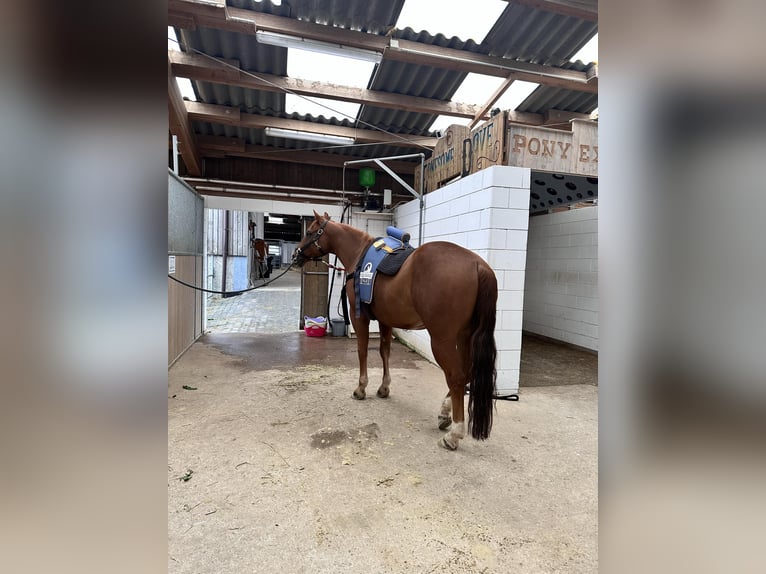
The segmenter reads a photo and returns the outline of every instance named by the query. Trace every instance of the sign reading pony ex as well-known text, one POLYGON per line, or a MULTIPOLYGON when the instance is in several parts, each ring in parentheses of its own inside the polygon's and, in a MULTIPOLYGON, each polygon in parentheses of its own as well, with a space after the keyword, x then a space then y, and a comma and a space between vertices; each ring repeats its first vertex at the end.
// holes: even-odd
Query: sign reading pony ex
POLYGON ((508 155, 508 165, 524 167, 545 171, 598 177, 598 124, 592 120, 572 120, 572 132, 540 127, 533 127, 514 124, 509 124, 508 155))

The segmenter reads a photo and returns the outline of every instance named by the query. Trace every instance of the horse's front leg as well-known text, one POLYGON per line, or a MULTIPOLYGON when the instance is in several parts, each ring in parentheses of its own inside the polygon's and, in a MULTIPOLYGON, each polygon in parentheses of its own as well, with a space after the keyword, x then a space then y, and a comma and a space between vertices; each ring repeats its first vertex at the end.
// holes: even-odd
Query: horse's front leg
POLYGON ((377 392, 377 395, 382 398, 387 398, 390 392, 389 388, 391 380, 389 369, 389 361, 392 336, 392 327, 385 325, 379 323, 380 329, 380 354, 383 365, 383 376, 382 383, 377 392))
POLYGON ((353 397, 360 400, 366 399, 366 387, 368 383, 367 368, 367 361, 369 334, 369 319, 365 317, 361 317, 352 319, 357 339, 357 346, 359 365, 359 377, 358 386, 353 393, 353 397))

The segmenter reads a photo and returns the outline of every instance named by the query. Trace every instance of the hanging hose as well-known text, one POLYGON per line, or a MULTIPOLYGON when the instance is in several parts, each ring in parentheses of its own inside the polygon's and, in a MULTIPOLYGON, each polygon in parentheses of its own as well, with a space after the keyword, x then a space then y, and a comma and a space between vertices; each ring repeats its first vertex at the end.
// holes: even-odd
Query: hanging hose
MULTIPOLYGON (((334 286, 334 282, 336 273, 332 273, 331 281, 326 309, 326 316, 330 321, 330 307, 334 286)), ((350 202, 347 202, 341 214, 339 222, 343 223, 344 218, 347 211, 351 204, 350 202)), ((343 317, 346 325, 348 324, 347 313, 345 313, 343 317)), ((338 261, 337 255, 335 255, 335 265, 337 265, 338 261)), ((341 298, 345 292, 345 285, 343 286, 341 298)))

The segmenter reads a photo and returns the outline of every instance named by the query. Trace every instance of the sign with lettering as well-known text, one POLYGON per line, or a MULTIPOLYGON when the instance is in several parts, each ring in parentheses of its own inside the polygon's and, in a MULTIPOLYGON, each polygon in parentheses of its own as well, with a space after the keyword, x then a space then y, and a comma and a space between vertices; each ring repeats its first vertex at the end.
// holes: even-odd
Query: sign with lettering
MULTIPOLYGON (((444 183, 460 175, 464 176, 474 173, 492 165, 504 165, 504 148, 506 128, 506 113, 497 115, 470 131, 466 126, 453 125, 448 128, 445 136, 438 141, 432 156, 425 163, 425 172, 424 181, 426 193, 438 188, 444 183)), ((420 181, 420 169, 416 168, 414 187, 418 188, 420 181)))
POLYGON ((469 135, 469 141, 464 143, 464 166, 469 169, 463 171, 464 175, 471 174, 493 165, 505 165, 503 152, 505 140, 506 124, 504 112, 493 117, 489 120, 473 129, 469 135))
POLYGON ((526 167, 543 171, 591 176, 598 177, 598 123, 588 120, 572 120, 572 132, 540 127, 534 127, 510 124, 508 132, 508 165, 526 167))
MULTIPOLYGON (((572 131, 508 123, 507 112, 495 115, 469 132, 466 126, 453 125, 448 128, 445 136, 438 141, 431 157, 424 164, 424 193, 430 192, 458 176, 466 176, 493 165, 508 165, 564 174, 572 174, 598 177, 598 123, 590 120, 577 119, 571 120, 572 131)), ((415 170, 415 188, 420 189, 420 165, 415 170)))
MULTIPOLYGON (((462 143, 468 136, 469 131, 466 126, 452 125, 447 128, 445 135, 439 140, 434 148, 432 155, 424 164, 425 173, 424 178, 425 194, 438 188, 440 184, 461 174, 462 166, 462 143)), ((415 172, 415 187, 419 192, 420 180, 420 165, 415 172)))

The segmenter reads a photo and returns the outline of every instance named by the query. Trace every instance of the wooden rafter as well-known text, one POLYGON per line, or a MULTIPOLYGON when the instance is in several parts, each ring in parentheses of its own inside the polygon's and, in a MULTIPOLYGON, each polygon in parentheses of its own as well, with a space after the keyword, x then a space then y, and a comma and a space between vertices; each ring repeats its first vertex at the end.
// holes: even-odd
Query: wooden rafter
MULTIPOLYGON (((208 157, 227 157, 227 156, 306 164, 319 166, 342 167, 348 156, 307 150, 286 149, 247 144, 242 139, 219 136, 196 136, 201 151, 208 157)), ((385 163, 396 172, 402 174, 412 174, 415 164, 409 162, 390 160, 385 163)))
POLYGON ((588 82, 585 72, 517 61, 498 57, 472 53, 445 47, 429 45, 405 40, 392 40, 392 46, 386 50, 386 58, 414 64, 425 64, 468 73, 476 73, 505 78, 512 74, 519 80, 555 87, 590 93, 598 93, 598 82, 588 82))
POLYGON ((487 112, 505 92, 516 79, 514 75, 510 75, 497 89, 479 110, 469 125, 469 129, 472 129, 484 116, 487 112))
POLYGON ((185 102, 189 118, 208 122, 250 128, 263 128, 270 127, 353 138, 357 143, 382 143, 404 147, 433 148, 438 138, 405 135, 397 135, 370 129, 362 129, 283 118, 243 113, 237 108, 233 107, 195 102, 185 102))
POLYGON ((402 95, 379 91, 260 73, 250 74, 239 70, 239 62, 235 60, 227 60, 223 63, 201 55, 170 50, 168 54, 173 66, 173 73, 177 76, 197 80, 265 91, 278 92, 291 92, 300 95, 322 97, 343 101, 411 112, 439 114, 463 118, 475 118, 479 112, 478 105, 450 102, 429 98, 402 95))
POLYGON ((168 93, 169 123, 171 132, 178 137, 181 154, 189 174, 196 176, 202 175, 202 163, 199 151, 196 146, 194 133, 191 126, 185 104, 171 69, 170 59, 168 62, 168 93))
POLYGON ((590 114, 587 114, 550 109, 545 112, 542 126, 550 126, 558 128, 571 128, 571 120, 576 119, 583 119, 587 120, 591 119, 590 114))
POLYGON ((506 0, 507 2, 526 6, 549 12, 576 17, 588 21, 596 22, 598 19, 598 4, 597 0, 506 0))

